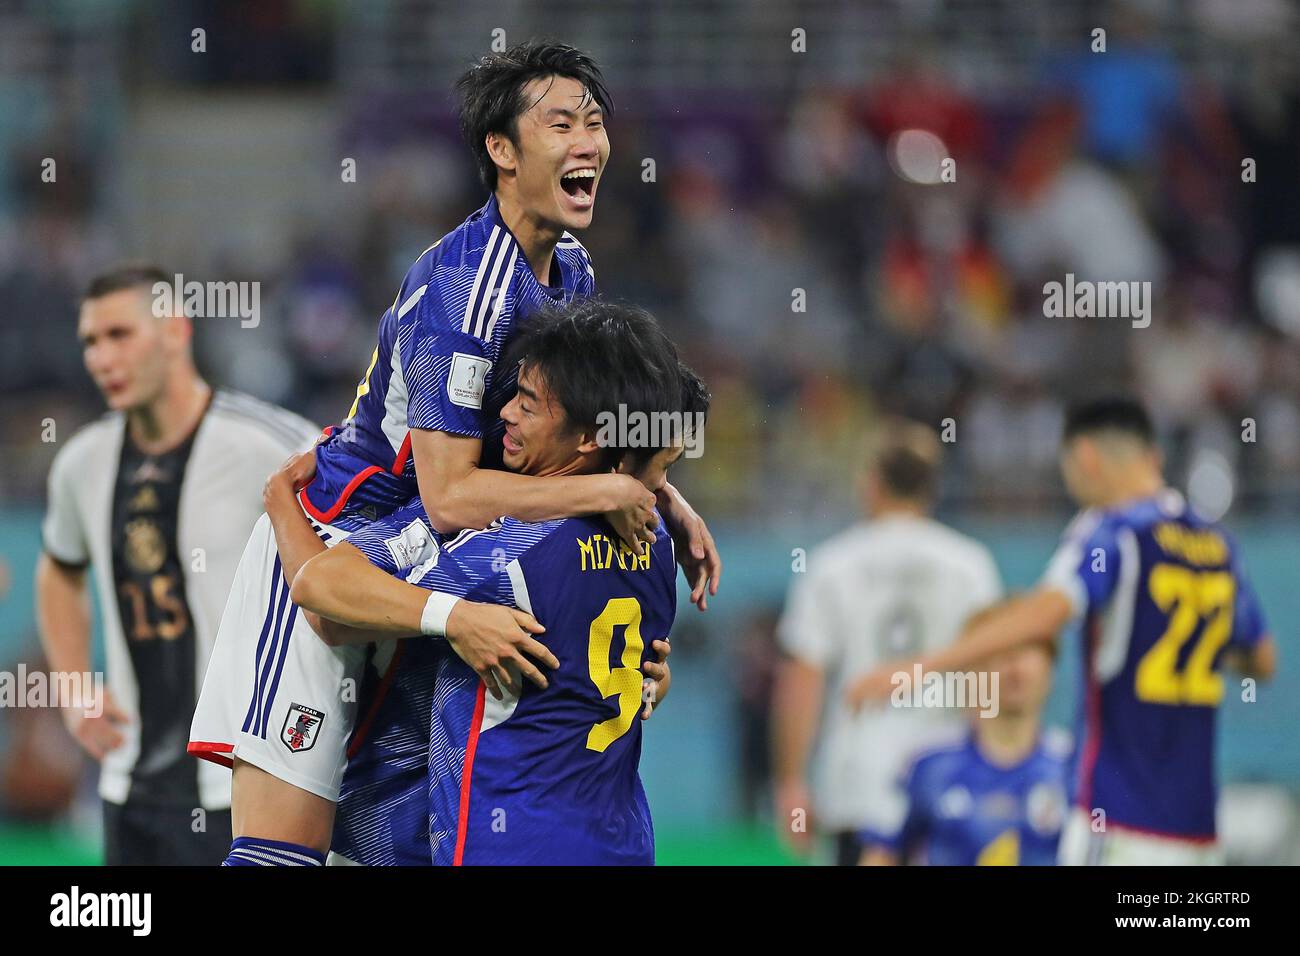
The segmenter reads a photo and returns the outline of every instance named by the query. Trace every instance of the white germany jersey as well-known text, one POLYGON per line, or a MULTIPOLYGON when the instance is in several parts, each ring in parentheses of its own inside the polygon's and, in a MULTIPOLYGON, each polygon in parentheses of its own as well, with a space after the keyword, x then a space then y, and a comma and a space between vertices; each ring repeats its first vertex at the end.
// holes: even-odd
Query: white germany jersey
MULTIPOLYGON (((278 407, 238 393, 217 390, 195 433, 180 482, 176 519, 176 543, 194 635, 194 687, 200 687, 233 577, 253 525, 263 512, 262 489, 266 478, 292 454, 310 447, 320 431, 305 419, 278 407)), ((104 800, 123 804, 131 790, 131 776, 141 751, 140 692, 123 628, 114 577, 112 533, 114 498, 127 421, 122 413, 111 413, 77 431, 56 454, 48 479, 48 505, 43 527, 43 548, 52 558, 69 565, 91 565, 105 647, 106 684, 130 722, 121 729, 126 740, 102 761, 99 791, 104 800)), ((221 767, 198 760, 199 799, 206 809, 222 809, 230 805, 230 772, 221 767)))
POLYGON ((811 551, 806 573, 795 574, 778 632, 781 647, 794 658, 824 670, 826 700, 815 762, 813 798, 819 827, 830 830, 881 828, 887 832, 903 822, 894 780, 915 748, 963 720, 958 710, 869 708, 855 716, 842 701, 847 684, 880 664, 904 656, 934 652, 955 640, 968 616, 1001 598, 1001 584, 996 565, 986 547, 930 518, 891 516, 853 526, 811 551))

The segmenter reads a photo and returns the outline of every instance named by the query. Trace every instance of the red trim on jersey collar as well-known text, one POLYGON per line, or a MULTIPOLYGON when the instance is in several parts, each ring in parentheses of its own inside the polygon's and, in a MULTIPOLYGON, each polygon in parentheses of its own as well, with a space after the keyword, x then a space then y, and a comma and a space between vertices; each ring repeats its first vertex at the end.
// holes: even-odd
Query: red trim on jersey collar
POLYGON ((462 866, 467 833, 468 816, 473 765, 485 710, 486 686, 480 681, 477 692, 475 707, 469 731, 463 766, 457 827, 457 838, 452 866, 462 866))

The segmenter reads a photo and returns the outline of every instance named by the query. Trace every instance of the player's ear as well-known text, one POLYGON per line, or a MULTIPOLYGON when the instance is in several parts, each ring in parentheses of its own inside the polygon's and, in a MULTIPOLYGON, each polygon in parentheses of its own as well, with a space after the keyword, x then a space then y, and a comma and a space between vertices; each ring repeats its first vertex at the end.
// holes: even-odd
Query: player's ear
POLYGON ((176 314, 163 318, 164 332, 167 341, 174 351, 182 351, 189 348, 193 337, 193 327, 191 319, 181 310, 176 314))
POLYGON ((485 144, 490 157, 496 166, 504 170, 515 171, 517 164, 517 154, 514 144, 507 135, 499 132, 489 132, 485 138, 485 144))
POLYGON ((1100 466, 1101 454, 1095 442, 1087 435, 1081 435, 1074 441, 1074 456, 1082 471, 1089 476, 1095 475, 1100 466))

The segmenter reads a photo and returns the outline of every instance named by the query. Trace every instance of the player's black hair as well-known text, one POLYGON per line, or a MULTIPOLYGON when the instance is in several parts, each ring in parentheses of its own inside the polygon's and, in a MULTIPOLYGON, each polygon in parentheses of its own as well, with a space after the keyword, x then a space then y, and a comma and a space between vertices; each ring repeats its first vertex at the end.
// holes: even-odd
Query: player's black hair
POLYGON ((151 290, 156 283, 171 285, 173 279, 160 267, 155 264, 146 262, 126 262, 114 266, 95 275, 88 283, 82 301, 97 299, 119 291, 144 287, 151 290))
MULTIPOLYGON (((542 376, 553 398, 560 403, 571 428, 598 435, 604 412, 618 417, 620 404, 630 413, 681 412, 683 392, 676 348, 651 314, 637 307, 593 297, 579 299, 567 305, 546 310, 530 318, 507 349, 506 368, 518 364, 521 371, 534 369, 542 376)), ((665 446, 628 447, 619 443, 625 436, 616 436, 618 440, 605 442, 606 456, 601 464, 612 467, 629 454, 638 466, 665 446)))
POLYGON ((1148 445, 1155 444, 1155 432, 1151 419, 1142 404, 1133 398, 1125 396, 1113 396, 1077 403, 1067 410, 1062 439, 1066 444, 1078 436, 1102 432, 1117 432, 1133 437, 1148 445))
POLYGON ((590 55, 566 44, 535 38, 516 45, 502 53, 491 53, 482 57, 457 80, 456 89, 460 100, 459 115, 461 131, 474 156, 480 178, 489 191, 496 191, 497 169, 488 152, 485 140, 489 133, 502 133, 518 146, 518 117, 533 105, 525 100, 525 87, 534 79, 559 76, 577 80, 607 116, 612 114, 613 105, 599 67, 590 55))
POLYGON ((932 428, 926 424, 906 419, 891 417, 882 422, 879 429, 870 442, 869 466, 886 490, 892 495, 909 501, 930 502, 937 496, 941 455, 941 446, 932 428))
POLYGON ((682 400, 681 409, 684 415, 684 420, 688 428, 694 427, 697 415, 701 416, 700 421, 706 423, 711 403, 711 395, 705 383, 691 368, 684 363, 679 362, 678 370, 682 388, 682 400))

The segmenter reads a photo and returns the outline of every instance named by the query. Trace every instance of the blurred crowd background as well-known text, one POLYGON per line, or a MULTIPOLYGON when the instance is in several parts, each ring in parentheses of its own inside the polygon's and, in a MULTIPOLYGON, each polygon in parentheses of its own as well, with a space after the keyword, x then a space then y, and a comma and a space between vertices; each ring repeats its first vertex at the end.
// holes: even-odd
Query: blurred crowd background
MULTIPOLYGON (((200 320, 197 354, 207 376, 330 424, 346 411, 373 344, 374 327, 413 258, 485 200, 456 127, 450 88, 455 76, 494 42, 549 34, 591 51, 603 66, 616 109, 608 124, 612 150, 587 245, 603 292, 650 307, 715 393, 703 459, 682 465, 679 484, 718 533, 728 571, 710 612, 680 611, 673 698, 647 735, 645 775, 666 861, 780 859, 767 831, 766 699, 775 652, 772 631, 791 573, 793 548, 809 549, 859 514, 854 482, 864 434, 880 414, 898 412, 953 430, 945 464, 942 516, 989 543, 1010 586, 1029 584, 1070 514, 1055 464, 1063 404, 1105 386, 1134 389, 1157 416, 1173 482, 1239 532, 1284 654, 1278 691, 1253 707, 1226 706, 1222 762, 1236 811, 1226 823, 1238 859, 1298 852, 1300 688, 1291 635, 1300 607, 1291 584, 1300 520, 1300 17, 1290 0, 1205 0, 1092 3, 1069 0, 809 0, 803 2, 327 0, 0 0, 0 668, 34 654, 30 585, 51 445, 40 440, 46 418, 65 436, 102 411, 74 338, 78 295, 90 274, 121 257, 149 257, 188 279, 261 282, 261 321, 200 320), (1044 317, 1043 284, 1076 279, 1149 281, 1155 297, 1148 329, 1121 319, 1044 317), (44 158, 56 159, 57 182, 41 181, 44 158)), ((78 818, 86 774, 56 720, 0 710, 0 864, 87 846, 78 818)), ((1067 666, 1053 702, 1053 719, 1068 725, 1074 699, 1067 666)))

